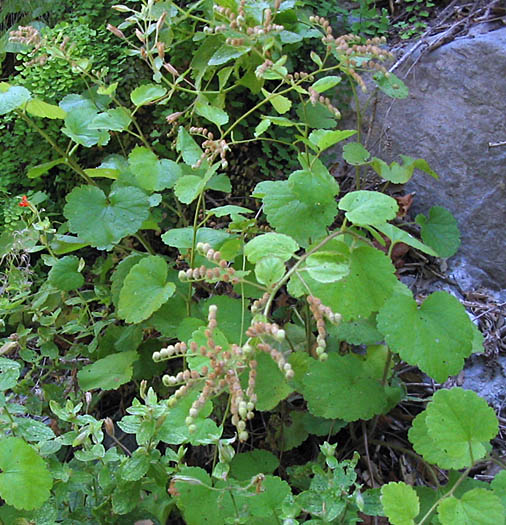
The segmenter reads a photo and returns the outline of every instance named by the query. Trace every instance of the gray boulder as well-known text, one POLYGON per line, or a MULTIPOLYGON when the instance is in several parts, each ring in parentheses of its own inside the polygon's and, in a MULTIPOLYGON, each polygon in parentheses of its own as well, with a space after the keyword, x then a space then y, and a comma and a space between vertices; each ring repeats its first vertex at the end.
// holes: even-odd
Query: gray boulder
POLYGON ((425 174, 417 174, 405 187, 406 191, 417 193, 412 211, 427 213, 432 204, 447 207, 457 219, 462 237, 462 244, 456 256, 449 260, 451 275, 464 290, 484 287, 503 292, 498 295, 506 296, 506 266, 504 257, 506 246, 506 146, 489 147, 490 143, 506 142, 506 27, 491 32, 457 39, 429 53, 413 54, 394 72, 409 86, 410 96, 406 99, 393 101, 381 93, 377 95, 375 115, 368 144, 377 156, 388 162, 398 159, 400 153, 425 159, 441 178, 437 181, 425 174))

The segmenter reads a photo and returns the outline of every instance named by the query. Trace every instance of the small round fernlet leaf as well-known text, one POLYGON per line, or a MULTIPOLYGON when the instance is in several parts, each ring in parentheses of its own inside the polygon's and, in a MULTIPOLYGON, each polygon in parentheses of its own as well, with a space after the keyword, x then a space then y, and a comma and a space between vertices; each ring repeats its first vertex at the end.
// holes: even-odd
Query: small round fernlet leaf
POLYGON ((0 442, 0 495, 6 503, 18 509, 30 510, 38 508, 49 498, 52 485, 52 478, 42 458, 22 439, 14 437, 4 437, 0 442))

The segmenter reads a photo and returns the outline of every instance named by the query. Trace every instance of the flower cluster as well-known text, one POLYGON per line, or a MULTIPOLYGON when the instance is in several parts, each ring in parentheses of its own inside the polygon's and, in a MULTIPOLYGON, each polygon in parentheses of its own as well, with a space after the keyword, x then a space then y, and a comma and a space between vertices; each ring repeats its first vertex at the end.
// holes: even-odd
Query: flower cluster
POLYGON ((347 34, 335 37, 329 21, 322 17, 316 16, 311 16, 310 22, 321 26, 325 33, 321 41, 327 46, 328 53, 334 52, 338 57, 342 65, 346 68, 346 72, 356 81, 363 91, 366 91, 366 86, 364 81, 361 76, 357 73, 356 68, 360 68, 363 70, 376 70, 388 74, 386 68, 377 62, 393 58, 392 54, 379 46, 385 43, 386 39, 383 37, 376 37, 367 40, 362 44, 358 36, 353 34, 347 34))
POLYGON ((10 42, 16 42, 24 44, 30 46, 34 46, 34 51, 38 50, 42 44, 42 39, 40 33, 37 29, 32 26, 19 26, 17 30, 10 32, 9 37, 10 42))
POLYGON ((261 298, 254 301, 251 307, 251 311, 253 315, 259 312, 267 303, 270 296, 270 292, 266 292, 261 298))
POLYGON ((310 94, 310 101, 313 106, 318 102, 327 107, 331 112, 335 114, 337 118, 341 118, 341 114, 339 110, 332 104, 329 98, 319 94, 316 90, 310 87, 308 90, 310 94))
POLYGON ((203 265, 197 268, 190 268, 179 272, 178 276, 181 281, 190 281, 203 280, 216 282, 217 281, 229 282, 234 285, 239 283, 239 279, 234 268, 228 266, 228 262, 223 258, 220 252, 215 250, 207 243, 197 243, 196 250, 210 261, 218 265, 216 268, 208 268, 203 265))
MULTIPOLYGON (((17 42, 34 48, 30 51, 30 56, 34 56, 38 50, 46 44, 45 40, 41 36, 40 32, 32 26, 19 26, 17 30, 9 32, 9 40, 12 42, 17 42)), ((44 65, 50 57, 45 53, 40 55, 25 63, 25 67, 29 67, 35 65, 44 65)), ((64 48, 67 42, 64 42, 63 47, 64 48)))
MULTIPOLYGON (((280 8, 281 0, 275 0, 274 5, 274 12, 269 8, 265 9, 263 13, 263 19, 262 24, 254 26, 246 26, 246 17, 245 10, 246 0, 241 0, 237 14, 230 8, 217 5, 214 6, 215 11, 222 17, 226 19, 227 23, 218 25, 213 28, 208 26, 204 27, 204 32, 209 33, 216 33, 228 30, 232 30, 242 34, 247 37, 256 37, 266 35, 273 32, 279 32, 284 30, 284 26, 279 24, 275 24, 273 20, 276 12, 280 8)), ((226 39, 229 45, 243 45, 245 41, 243 37, 235 38, 226 39)))
POLYGON ((248 439, 246 428, 247 421, 252 419, 257 397, 255 391, 257 372, 256 350, 269 354, 287 379, 293 378, 294 374, 290 364, 285 361, 284 355, 264 340, 268 336, 279 342, 284 339, 284 331, 275 324, 256 321, 247 330, 248 342, 242 346, 233 344, 225 348, 215 342, 217 325, 217 305, 210 305, 208 313, 208 322, 205 331, 206 344, 199 346, 195 341, 191 341, 189 347, 183 341, 153 353, 153 359, 157 362, 172 358, 183 356, 187 357, 200 356, 207 358, 208 364, 198 369, 180 371, 175 375, 163 375, 162 380, 167 387, 179 387, 169 399, 169 406, 173 406, 194 387, 201 387, 200 394, 193 403, 185 421, 191 433, 196 431, 196 420, 206 401, 228 390, 230 397, 231 422, 236 427, 240 442, 248 439), (247 371, 248 375, 247 387, 243 388, 239 377, 247 371))
POLYGON ((325 323, 325 317, 330 322, 334 324, 339 324, 343 317, 338 313, 334 313, 330 308, 322 304, 319 298, 309 295, 307 298, 310 310, 316 322, 317 332, 318 332, 315 352, 319 359, 319 360, 324 361, 328 358, 328 354, 326 352, 326 339, 327 333, 325 323))
POLYGON ((190 127, 190 133, 194 134, 198 134, 202 136, 206 139, 202 144, 204 151, 198 161, 193 167, 195 168, 199 168, 204 160, 208 160, 211 164, 219 154, 221 161, 221 166, 225 169, 228 165, 226 158, 226 154, 230 149, 227 143, 224 139, 219 140, 215 140, 213 133, 206 128, 200 127, 190 127))

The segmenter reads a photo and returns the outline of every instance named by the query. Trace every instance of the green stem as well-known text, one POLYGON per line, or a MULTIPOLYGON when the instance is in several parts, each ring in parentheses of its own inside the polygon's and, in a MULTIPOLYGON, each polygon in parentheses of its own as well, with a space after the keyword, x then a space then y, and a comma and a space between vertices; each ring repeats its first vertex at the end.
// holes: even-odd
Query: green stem
POLYGON ((96 185, 95 183, 84 171, 71 157, 71 156, 58 146, 48 134, 44 131, 29 117, 23 112, 19 110, 15 112, 43 137, 60 156, 64 158, 66 164, 83 178, 85 179, 88 184, 92 185, 96 185))
POLYGON ((392 360, 393 355, 389 348, 388 350, 387 355, 387 356, 384 368, 382 380, 381 382, 382 386, 385 386, 388 375, 389 370, 392 360))
MULTIPOLYGON (((360 109, 360 103, 355 85, 351 77, 348 76, 350 83, 352 91, 355 104, 355 108, 357 125, 357 141, 361 144, 361 135, 362 119, 362 115, 360 109)), ((355 189, 360 191, 360 166, 355 166, 355 189)))
MULTIPOLYGON (((198 218, 199 212, 203 197, 203 192, 201 192, 198 197, 194 216, 193 229, 192 245, 190 257, 190 268, 193 269, 194 265, 196 246, 197 235, 198 227, 198 218)), ((193 288, 190 282, 189 285, 187 300, 187 310, 188 316, 191 316, 191 304, 192 294, 193 288)))
POLYGON ((302 256, 276 285, 273 289, 264 309, 264 314, 267 318, 274 298, 277 293, 280 289, 289 279, 292 275, 309 256, 316 252, 326 244, 335 238, 339 236, 344 234, 347 230, 341 229, 329 235, 316 246, 302 256))
POLYGON ((15 422, 6 405, 3 407, 3 411, 7 416, 10 421, 11 425, 11 431, 14 437, 15 436, 16 436, 15 428, 14 427, 16 423, 15 422))
POLYGON ((473 466, 466 469, 462 474, 458 481, 454 485, 450 491, 445 494, 435 502, 432 506, 423 517, 421 521, 416 525, 422 525, 427 520, 442 501, 452 496, 458 487, 464 480, 468 475, 473 466))
POLYGON ((147 240, 143 238, 142 233, 138 233, 133 236, 140 242, 140 243, 150 255, 155 255, 155 252, 147 240))

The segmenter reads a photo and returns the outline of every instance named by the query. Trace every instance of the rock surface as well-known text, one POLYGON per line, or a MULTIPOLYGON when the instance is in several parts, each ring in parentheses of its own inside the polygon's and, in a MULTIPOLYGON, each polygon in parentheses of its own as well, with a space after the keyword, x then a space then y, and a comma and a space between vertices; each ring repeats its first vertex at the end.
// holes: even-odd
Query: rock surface
POLYGON ((487 400, 497 411, 499 415, 506 404, 506 356, 502 355, 496 356, 492 358, 479 355, 474 355, 467 361, 463 376, 462 388, 474 391, 487 400))
POLYGON ((506 146, 489 148, 489 143, 506 142, 506 27, 483 34, 463 37, 422 55, 412 54, 395 72, 410 88, 410 98, 393 101, 380 93, 377 98, 375 117, 368 144, 370 150, 386 161, 397 160, 400 153, 425 159, 440 176, 439 182, 424 174, 417 174, 405 187, 408 192, 416 191, 413 211, 427 213, 430 206, 439 205, 448 208, 457 219, 462 237, 462 244, 456 256, 449 260, 450 273, 464 291, 484 287, 499 291, 499 297, 506 297, 506 266, 505 262, 506 230, 506 146))

